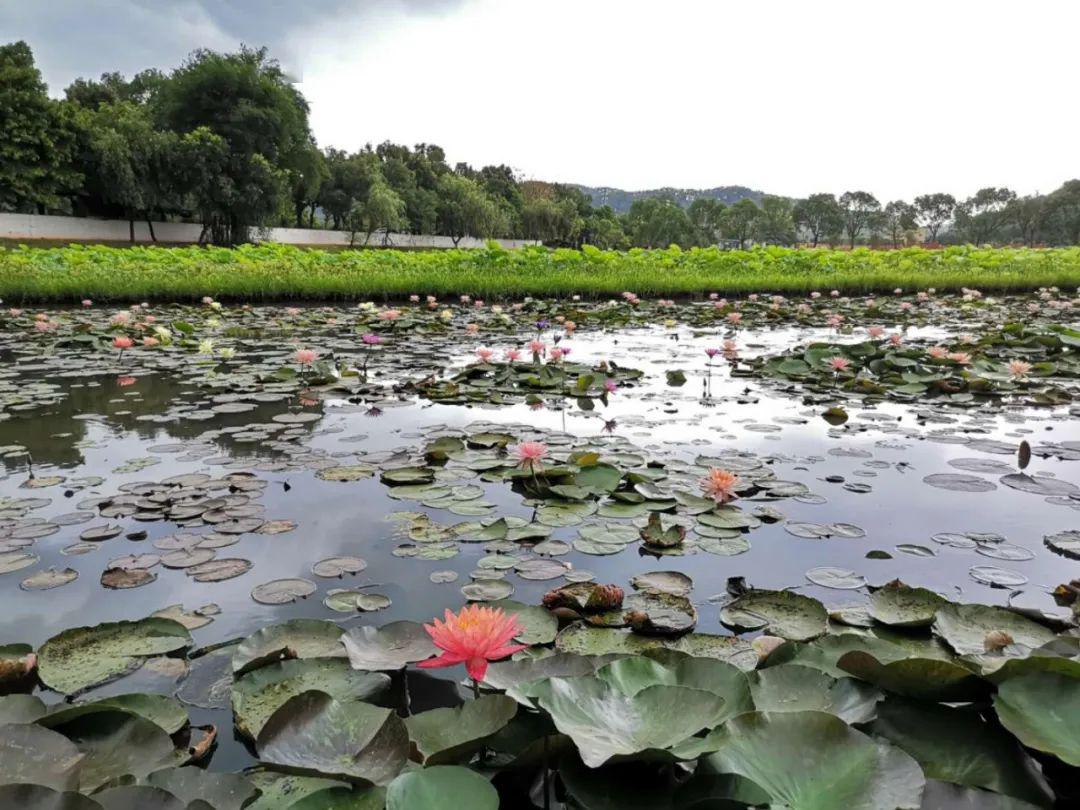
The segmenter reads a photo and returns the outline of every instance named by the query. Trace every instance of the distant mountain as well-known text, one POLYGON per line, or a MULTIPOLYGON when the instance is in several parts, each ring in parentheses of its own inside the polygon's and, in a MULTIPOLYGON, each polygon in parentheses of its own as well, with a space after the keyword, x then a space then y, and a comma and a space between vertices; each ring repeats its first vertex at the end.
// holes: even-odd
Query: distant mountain
POLYGON ((634 200, 662 196, 671 197, 684 207, 699 198, 713 198, 729 205, 748 197, 759 204, 764 192, 740 186, 725 186, 708 189, 681 189, 668 187, 641 191, 628 191, 607 187, 590 187, 572 184, 591 198, 594 206, 610 205, 618 214, 626 213, 634 200))

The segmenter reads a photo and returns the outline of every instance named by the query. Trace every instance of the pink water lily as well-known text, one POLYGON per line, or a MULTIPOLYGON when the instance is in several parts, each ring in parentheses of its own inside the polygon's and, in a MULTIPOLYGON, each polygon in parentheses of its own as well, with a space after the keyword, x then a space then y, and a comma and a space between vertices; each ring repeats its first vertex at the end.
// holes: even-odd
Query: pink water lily
POLYGON ((1032 369, 1032 364, 1022 360, 1011 360, 1008 364, 1008 369, 1009 373, 1013 378, 1018 379, 1026 377, 1032 369))
POLYGON ((737 476, 729 471, 718 468, 711 468, 706 476, 701 479, 700 484, 705 495, 712 498, 716 503, 721 504, 736 498, 734 490, 739 484, 739 480, 737 476))
POLYGON ((318 358, 318 354, 315 350, 309 349, 300 349, 295 352, 294 357, 295 362, 300 365, 311 365, 318 358))
POLYGON ((834 373, 840 373, 848 370, 851 364, 850 360, 844 357, 839 356, 835 356, 828 359, 827 363, 834 373))
POLYGON ((546 456, 548 448, 544 443, 535 441, 526 441, 515 445, 509 446, 509 450, 519 462, 519 466, 534 470, 540 467, 541 463, 546 456))
POLYGON ((485 677, 489 662, 505 658, 527 648, 528 644, 515 644, 510 642, 523 631, 515 614, 506 614, 503 609, 476 605, 468 605, 455 614, 448 609, 444 612, 444 620, 435 619, 424 627, 436 646, 443 651, 438 657, 420 662, 419 668, 440 668, 453 666, 464 663, 469 676, 478 684, 485 677))

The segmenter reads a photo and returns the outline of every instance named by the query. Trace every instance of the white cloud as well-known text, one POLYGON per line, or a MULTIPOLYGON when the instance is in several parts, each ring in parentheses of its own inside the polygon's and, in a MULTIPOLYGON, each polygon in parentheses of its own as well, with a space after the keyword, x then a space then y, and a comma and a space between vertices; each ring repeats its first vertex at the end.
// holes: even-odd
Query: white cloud
POLYGON ((0 27, 6 38, 27 37, 52 83, 107 70, 173 66, 193 47, 227 48, 265 42, 302 81, 319 143, 355 149, 367 142, 439 143, 452 161, 510 164, 529 177, 633 188, 740 184, 787 195, 865 188, 884 200, 943 189, 964 197, 983 185, 1007 185, 1021 192, 1047 191, 1080 172, 1075 145, 1080 113, 1075 102, 1075 36, 1080 27, 1080 4, 1048 0, 1029 0, 1021 7, 1002 0, 874 0, 758 0, 752 3, 680 0, 318 0, 303 7, 248 1, 225 12, 211 0, 186 0, 166 5, 140 0, 105 0, 94 4, 57 0, 0 8, 0 27))

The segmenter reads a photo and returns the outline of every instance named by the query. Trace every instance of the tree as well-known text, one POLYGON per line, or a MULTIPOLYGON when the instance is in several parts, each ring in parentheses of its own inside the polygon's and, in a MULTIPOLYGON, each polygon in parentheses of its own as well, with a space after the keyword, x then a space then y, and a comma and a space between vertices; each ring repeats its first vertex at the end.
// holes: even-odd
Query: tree
POLYGON ((1058 189, 1048 195, 1046 202, 1046 213, 1048 225, 1055 231, 1056 238, 1059 242, 1073 245, 1080 244, 1080 179, 1074 179, 1066 182, 1058 189))
POLYGON ((473 180, 450 173, 440 176, 438 183, 438 219, 441 232, 451 238, 455 248, 464 236, 483 238, 496 236, 506 227, 500 210, 473 180))
POLYGON ((906 232, 916 228, 916 210, 914 206, 902 200, 895 200, 888 203, 883 210, 882 227, 889 237, 894 249, 898 248, 906 232))
POLYGON ((694 232, 686 211, 672 199, 663 197, 651 197, 634 200, 626 216, 626 230, 633 246, 649 248, 667 247, 672 244, 687 245, 692 244, 694 232))
POLYGON ((809 233, 813 247, 817 247, 822 238, 841 231, 843 224, 843 215, 834 195, 820 193, 812 195, 806 199, 797 201, 793 208, 793 217, 796 230, 801 228, 809 233))
POLYGON ((1033 246, 1042 228, 1046 217, 1046 197, 1039 195, 1033 195, 1014 199, 1007 205, 1005 213, 1007 221, 1016 227, 1022 241, 1029 246, 1033 246))
POLYGON ((917 196, 914 202, 917 215, 917 223, 927 230, 928 242, 937 243, 940 228, 952 218, 956 205, 956 200, 952 195, 940 193, 917 196))
POLYGON ((977 245, 992 242, 995 236, 1007 220, 1006 208, 1016 200, 1016 193, 1007 188, 986 187, 981 189, 957 206, 955 212, 956 225, 959 232, 970 242, 977 245))
POLYGON ((739 249, 744 248, 754 230, 755 225, 762 212, 750 198, 744 198, 725 209, 721 216, 721 227, 724 237, 738 241, 739 249))
POLYGON ((345 219, 356 203, 366 199, 371 185, 381 177, 378 159, 374 153, 367 149, 351 155, 342 150, 329 148, 324 155, 328 176, 321 186, 316 198, 317 206, 321 207, 335 229, 344 227, 345 219))
POLYGON ((60 204, 61 197, 78 186, 81 179, 72 164, 75 142, 73 124, 59 103, 50 99, 28 44, 21 42, 0 46, 0 211, 33 212, 41 213, 60 204))
POLYGON ((873 195, 865 191, 850 191, 844 193, 839 200, 839 205, 843 219, 843 229, 849 240, 849 246, 853 249, 858 238, 863 231, 869 229, 878 222, 881 211, 881 204, 873 195))
POLYGON ((310 210, 309 224, 313 224, 314 215, 319 194, 330 173, 325 158, 312 139, 298 147, 295 151, 286 156, 285 160, 287 183, 295 221, 295 227, 302 228, 304 212, 310 210))
POLYGON ((178 140, 174 133, 155 130, 147 108, 130 101, 100 102, 95 108, 78 108, 75 114, 79 142, 78 163, 85 179, 79 194, 80 207, 99 216, 118 216, 128 220, 130 240, 135 241, 134 223, 138 218, 146 221, 152 238, 156 239, 151 221, 153 213, 180 207, 175 171, 178 140))
POLYGON ((713 245, 718 243, 721 237, 722 229, 721 225, 723 213, 726 207, 723 202, 711 197, 697 197, 692 201, 687 209, 687 215, 696 233, 696 243, 703 245, 713 245))
POLYGON ((603 206, 598 209, 593 209, 586 221, 586 235, 583 239, 583 243, 592 245, 601 249, 624 249, 630 246, 628 238, 616 213, 610 206, 603 206))
POLYGON ((378 230, 384 230, 384 245, 388 244, 390 232, 401 227, 407 221, 404 200, 381 179, 371 185, 366 201, 355 203, 347 219, 348 228, 350 233, 350 246, 354 245, 357 232, 361 231, 365 233, 364 245, 368 244, 373 233, 378 230))
POLYGON ((79 78, 65 89, 66 100, 78 106, 94 110, 101 104, 114 104, 120 102, 131 102, 142 105, 151 102, 155 94, 167 81, 167 77, 157 69, 149 69, 136 74, 130 81, 125 79, 123 75, 117 72, 103 73, 99 80, 94 80, 79 78))
MULTIPOLYGON (((156 93, 154 105, 160 126, 184 134, 204 129, 221 139, 228 149, 228 160, 221 166, 223 174, 214 194, 195 203, 209 217, 209 237, 216 242, 234 243, 247 239, 247 227, 267 224, 286 198, 288 161, 311 143, 307 103, 287 79, 277 62, 268 58, 266 50, 243 49, 233 55, 204 50, 196 51, 156 93)), ((195 188, 207 190, 201 183, 195 188)))
POLYGON ((761 202, 761 211, 754 224, 754 231, 756 240, 763 243, 787 245, 795 241, 795 229, 792 202, 786 198, 770 195, 763 195, 761 202))

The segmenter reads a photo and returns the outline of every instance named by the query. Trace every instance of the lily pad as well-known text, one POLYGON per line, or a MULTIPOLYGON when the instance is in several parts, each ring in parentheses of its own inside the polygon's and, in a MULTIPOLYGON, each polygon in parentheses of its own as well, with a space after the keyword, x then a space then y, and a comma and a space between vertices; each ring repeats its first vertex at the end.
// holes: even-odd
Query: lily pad
POLYGON ((729 603, 721 610, 720 619, 726 626, 743 630, 764 630, 770 634, 793 641, 807 641, 826 633, 828 614, 823 605, 815 599, 787 591, 752 590, 729 603))
POLYGON ((354 627, 343 635, 339 634, 340 642, 347 653, 351 666, 359 670, 386 671, 402 669, 409 664, 424 660, 438 654, 439 650, 434 644, 422 625, 411 621, 390 622, 379 628, 368 626, 354 627))
POLYGON ((425 766, 454 763, 466 763, 476 751, 483 747, 484 741, 504 727, 516 715, 517 705, 513 699, 504 695, 488 695, 467 702, 458 707, 429 710, 406 718, 405 722, 413 748, 425 766))
POLYGON ((947 600, 936 593, 924 588, 910 587, 897 580, 889 583, 873 592, 870 598, 870 615, 877 621, 887 625, 899 627, 923 627, 932 624, 937 611, 947 600))
POLYGON ((994 707, 1002 724, 1027 747, 1054 755, 1069 765, 1080 766, 1080 731, 1075 720, 1080 714, 1080 679, 1052 672, 1031 672, 1007 680, 1000 684, 994 699, 994 707))
POLYGON ((192 640, 188 630, 175 621, 159 618, 147 618, 135 622, 127 621, 71 629, 63 632, 45 642, 38 652, 38 674, 43 683, 50 688, 65 694, 73 694, 118 678, 138 668, 144 658, 182 650, 191 644, 192 640))
POLYGON ((289 699, 267 719, 256 740, 256 748, 262 761, 277 767, 300 773, 326 776, 364 783, 387 784, 402 770, 408 757, 409 739, 404 724, 393 711, 358 701, 339 701, 322 692, 308 691, 289 699))
POLYGON ((385 691, 390 685, 390 678, 384 674, 353 669, 348 661, 340 659, 309 659, 305 660, 288 660, 268 665, 247 673, 236 680, 232 690, 232 708, 236 726, 241 733, 253 739, 257 737, 267 719, 290 698, 310 690, 323 692, 340 701, 367 700, 385 691))
POLYGON ((460 766, 436 766, 402 774, 388 786, 386 796, 386 810, 441 810, 446 807, 447 798, 451 796, 454 803, 469 810, 499 810, 499 794, 488 780, 474 771, 460 766))
POLYGON ((993 633, 1005 633, 1012 642, 1001 652, 1006 655, 1023 654, 1008 652, 1015 645, 1022 645, 1029 648, 1037 648, 1055 639, 1055 634, 1047 628, 1023 616, 1003 608, 974 604, 963 605, 947 604, 938 609, 934 623, 934 632, 946 641, 958 655, 973 655, 985 653, 988 648, 987 636, 993 633))

